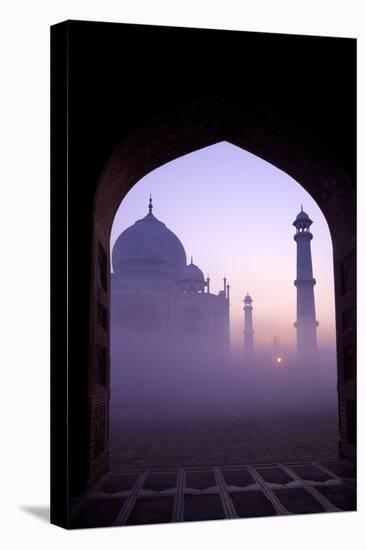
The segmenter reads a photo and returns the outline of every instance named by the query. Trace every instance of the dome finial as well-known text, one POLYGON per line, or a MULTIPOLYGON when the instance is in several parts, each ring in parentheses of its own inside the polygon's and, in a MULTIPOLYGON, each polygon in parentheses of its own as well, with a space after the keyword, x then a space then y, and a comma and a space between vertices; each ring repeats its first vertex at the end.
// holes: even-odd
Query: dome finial
POLYGON ((303 204, 301 204, 301 212, 303 212, 303 204))
POLYGON ((193 257, 191 254, 191 264, 193 264, 193 257))
POLYGON ((152 196, 150 192, 149 205, 149 214, 152 214, 153 205, 152 202, 152 196))

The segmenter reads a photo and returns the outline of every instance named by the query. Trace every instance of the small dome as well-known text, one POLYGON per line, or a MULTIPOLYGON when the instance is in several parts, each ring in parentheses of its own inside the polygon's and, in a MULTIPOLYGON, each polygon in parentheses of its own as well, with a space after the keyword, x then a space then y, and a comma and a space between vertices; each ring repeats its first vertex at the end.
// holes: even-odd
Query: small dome
POLYGON ((205 282, 205 280, 203 272, 191 261, 190 265, 186 265, 184 269, 183 269, 180 277, 180 281, 190 281, 205 282))
POLYGON ((301 228, 304 229, 309 228, 312 223, 313 223, 309 216, 306 212, 303 211, 303 208, 301 204, 301 210, 297 216, 293 224, 297 229, 301 228))
POLYGON ((186 256, 184 248, 179 238, 152 214, 152 205, 150 201, 149 213, 142 219, 137 221, 120 234, 113 247, 112 256, 113 269, 116 274, 120 273, 155 272, 172 275, 174 278, 178 278, 181 271, 186 264, 186 256))
POLYGON ((310 219, 307 213, 303 211, 302 211, 297 215, 296 220, 306 220, 310 219))
POLYGON ((194 293, 202 293, 207 285, 202 271, 193 263, 193 259, 191 257, 191 263, 185 266, 181 272, 179 280, 179 286, 183 292, 194 293))
POLYGON ((244 299, 244 303, 246 303, 251 304, 253 301, 250 295, 248 294, 247 294, 244 299))

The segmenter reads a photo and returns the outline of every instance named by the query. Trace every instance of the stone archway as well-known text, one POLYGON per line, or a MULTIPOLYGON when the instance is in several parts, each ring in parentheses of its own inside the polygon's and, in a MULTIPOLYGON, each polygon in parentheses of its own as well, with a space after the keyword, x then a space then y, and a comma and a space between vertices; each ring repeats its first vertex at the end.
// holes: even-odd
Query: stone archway
POLYGON ((333 158, 312 138, 293 125, 260 107, 240 101, 235 95, 211 99, 182 108, 146 125, 119 146, 108 162, 100 179, 94 209, 93 272, 91 291, 91 320, 89 394, 89 454, 87 482, 92 482, 108 465, 109 385, 109 320, 110 292, 109 269, 110 262, 109 241, 114 216, 122 199, 133 185, 149 172, 176 158, 221 141, 227 141, 252 153, 287 173, 305 188, 319 205, 329 225, 333 244, 335 290, 340 444, 340 455, 354 460, 356 441, 356 210, 354 193, 346 177, 333 158), (103 349, 105 385, 97 384, 98 375, 101 371, 99 351, 103 349), (101 443, 101 426, 104 430, 104 444, 101 443))

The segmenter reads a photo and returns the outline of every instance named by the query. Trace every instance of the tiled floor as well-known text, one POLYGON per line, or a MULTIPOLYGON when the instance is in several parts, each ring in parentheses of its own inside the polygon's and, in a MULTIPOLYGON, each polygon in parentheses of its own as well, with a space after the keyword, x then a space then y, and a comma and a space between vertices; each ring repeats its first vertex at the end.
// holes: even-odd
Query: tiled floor
POLYGON ((72 502, 72 528, 170 522, 354 510, 356 506, 356 487, 352 465, 338 459, 338 436, 336 415, 329 414, 300 416, 260 418, 213 418, 162 420, 135 420, 112 425, 110 453, 111 471, 94 486, 90 492, 72 502))
POLYGON ((115 525, 132 525, 139 524, 263 516, 343 511, 356 510, 356 488, 351 467, 346 463, 316 462, 195 469, 181 469, 177 471, 166 471, 148 470, 133 474, 123 474, 116 469, 103 479, 86 498, 75 502, 72 523, 73 528, 115 525), (340 477, 335 473, 342 467, 345 475, 348 467, 348 477, 340 477))
POLYGON ((167 420, 155 419, 146 419, 112 422, 111 431, 110 460, 112 467, 119 467, 129 469, 171 468, 238 465, 259 462, 266 463, 299 460, 328 459, 338 455, 338 421, 336 413, 319 414, 255 417, 213 417, 185 419, 181 418, 167 420))

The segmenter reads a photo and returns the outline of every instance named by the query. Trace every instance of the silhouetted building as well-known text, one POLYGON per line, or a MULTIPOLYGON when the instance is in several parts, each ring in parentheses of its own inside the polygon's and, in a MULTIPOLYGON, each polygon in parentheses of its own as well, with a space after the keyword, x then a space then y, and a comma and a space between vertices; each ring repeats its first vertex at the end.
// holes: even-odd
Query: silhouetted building
POLYGON ((301 212, 297 215, 296 219, 293 223, 296 229, 296 233, 294 239, 297 245, 297 277, 294 283, 297 289, 297 318, 294 325, 297 330, 297 348, 298 358, 301 362, 306 361, 312 362, 316 359, 317 343, 317 329, 318 323, 315 316, 314 286, 317 282, 313 276, 311 249, 310 243, 313 236, 309 229, 313 222, 303 210, 301 205, 301 212))
POLYGON ((113 363, 119 362, 124 369, 128 362, 128 368, 140 369, 142 365, 152 371, 165 359, 171 370, 181 360, 185 359, 188 366, 196 364, 193 360, 212 358, 227 358, 229 351, 229 287, 224 279, 224 288, 216 295, 210 292, 210 278, 205 278, 200 268, 191 261, 187 264, 185 249, 178 237, 152 214, 153 205, 150 197, 148 214, 121 233, 115 243, 112 254, 113 272, 111 276, 111 351, 113 363))
POLYGON ((254 337, 253 322, 252 312, 253 310, 252 303, 253 301, 248 292, 243 301, 244 303, 244 347, 245 359, 253 359, 254 353, 254 346, 253 335, 254 337))

